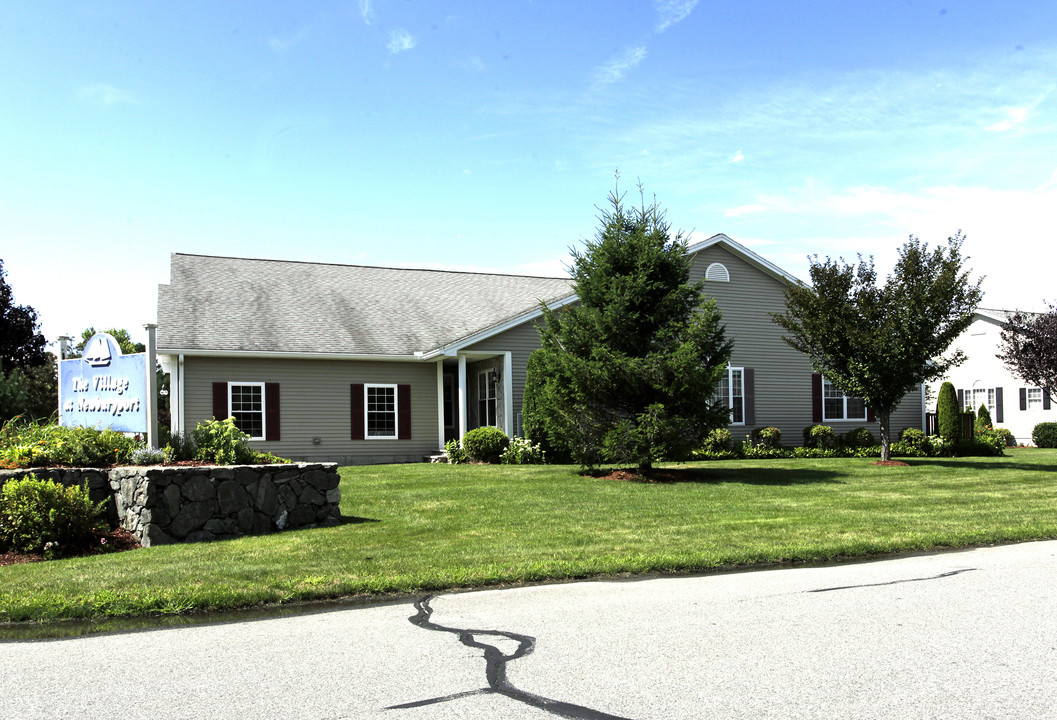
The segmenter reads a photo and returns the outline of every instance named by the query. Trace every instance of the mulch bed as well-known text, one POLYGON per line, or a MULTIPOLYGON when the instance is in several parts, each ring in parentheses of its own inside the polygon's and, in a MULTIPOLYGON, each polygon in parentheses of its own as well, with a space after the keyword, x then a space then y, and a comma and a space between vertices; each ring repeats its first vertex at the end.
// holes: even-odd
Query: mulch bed
POLYGON ((871 463, 872 465, 887 466, 896 466, 909 467, 908 463, 900 461, 894 460, 890 460, 886 461, 878 461, 871 463))
MULTIPOLYGON (((142 547, 127 530, 120 528, 103 531, 94 531, 91 542, 81 548, 71 550, 64 554, 63 558, 88 556, 133 550, 142 547)), ((42 561, 46 559, 40 553, 20 553, 11 551, 0 553, 0 566, 42 561)))

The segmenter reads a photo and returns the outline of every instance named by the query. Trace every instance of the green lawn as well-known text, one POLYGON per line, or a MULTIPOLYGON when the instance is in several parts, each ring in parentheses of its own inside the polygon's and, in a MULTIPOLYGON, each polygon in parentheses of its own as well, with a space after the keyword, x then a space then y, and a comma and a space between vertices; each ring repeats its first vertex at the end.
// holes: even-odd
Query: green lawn
POLYGON ((0 568, 0 621, 19 621, 185 612, 361 594, 428 591, 540 580, 659 571, 696 571, 726 566, 830 559, 899 551, 1057 537, 1057 450, 1011 450, 1004 458, 911 459, 911 467, 878 467, 863 459, 728 461, 684 465, 687 482, 648 484, 581 477, 573 467, 405 465, 343 468, 341 526, 220 542, 166 546, 125 553, 0 568))

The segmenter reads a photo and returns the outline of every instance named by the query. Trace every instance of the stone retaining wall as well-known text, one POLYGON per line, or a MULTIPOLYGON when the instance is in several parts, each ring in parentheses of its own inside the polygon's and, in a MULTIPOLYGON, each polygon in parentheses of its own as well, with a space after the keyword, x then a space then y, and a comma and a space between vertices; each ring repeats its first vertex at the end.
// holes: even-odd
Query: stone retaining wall
POLYGON ((93 502, 107 501, 107 519, 112 526, 126 528, 145 546, 191 541, 231 538, 249 534, 264 534, 279 530, 336 524, 340 517, 340 492, 337 465, 332 463, 299 463, 274 465, 178 467, 163 466, 125 467, 111 469, 83 468, 29 469, 0 472, 0 483, 31 474, 68 485, 87 483, 93 502))

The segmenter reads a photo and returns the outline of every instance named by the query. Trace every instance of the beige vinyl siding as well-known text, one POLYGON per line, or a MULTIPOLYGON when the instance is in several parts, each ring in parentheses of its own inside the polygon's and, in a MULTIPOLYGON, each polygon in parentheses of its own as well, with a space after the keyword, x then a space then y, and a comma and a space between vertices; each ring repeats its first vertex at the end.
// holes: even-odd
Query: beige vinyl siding
POLYGON ((436 363, 324 360, 214 358, 187 356, 185 360, 185 427, 192 430, 199 421, 212 417, 212 382, 275 382, 280 384, 281 441, 252 441, 251 447, 289 458, 352 464, 421 461, 441 447, 438 437, 437 375, 436 363), (411 439, 351 440, 351 410, 350 385, 356 383, 409 384, 411 389, 411 439), (312 442, 315 436, 320 439, 319 445, 312 442))
MULTIPOLYGON (((528 356, 540 346, 539 334, 536 325, 542 319, 536 318, 466 348, 467 351, 500 353, 510 351, 512 362, 512 403, 514 417, 522 410, 528 356)), ((502 368, 501 362, 497 367, 502 368)))
MULTIPOLYGON (((731 426, 730 431, 738 438, 746 438, 754 427, 774 426, 781 430, 783 445, 801 445, 803 428, 812 424, 812 370, 807 358, 782 340, 784 331, 772 321, 771 314, 785 312, 784 283, 733 253, 719 246, 712 246, 701 251, 695 256, 691 274, 692 281, 702 280, 710 263, 720 262, 728 269, 730 282, 705 282, 705 294, 715 299, 722 313, 728 336, 734 343, 730 364, 735 367, 753 368, 755 375, 755 425, 731 426)), ((921 393, 914 390, 892 415, 893 438, 904 427, 921 428, 921 393)), ((866 426, 877 436, 879 430, 876 422, 842 421, 829 423, 838 434, 857 427, 866 426)))

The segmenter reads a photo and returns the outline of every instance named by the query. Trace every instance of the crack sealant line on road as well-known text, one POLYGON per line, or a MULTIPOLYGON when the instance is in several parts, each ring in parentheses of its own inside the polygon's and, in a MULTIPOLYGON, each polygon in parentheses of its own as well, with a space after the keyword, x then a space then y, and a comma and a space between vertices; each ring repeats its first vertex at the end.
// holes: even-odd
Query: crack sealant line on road
POLYGON ((506 675, 506 666, 508 662, 531 654, 535 647, 535 638, 506 631, 465 629, 442 626, 431 621, 433 610, 430 603, 434 596, 427 596, 413 603, 418 613, 408 619, 412 624, 425 629, 455 634, 464 645, 482 650, 486 661, 487 688, 455 693, 449 695, 387 707, 388 710, 415 708, 486 693, 498 694, 543 710, 553 715, 571 720, 626 720, 630 719, 570 703, 543 697, 518 689, 509 682, 506 675), (508 639, 517 643, 517 649, 509 655, 503 653, 498 647, 482 642, 476 638, 489 636, 508 639))
POLYGON ((977 570, 977 568, 964 568, 943 573, 933 576, 917 578, 910 578, 877 583, 855 585, 851 585, 803 591, 807 593, 818 593, 852 589, 887 586, 906 583, 928 581, 942 579, 963 573, 977 570))

